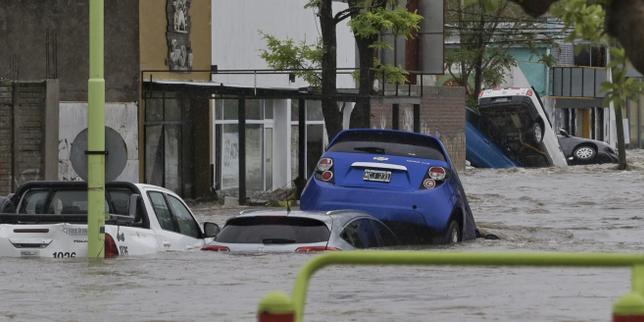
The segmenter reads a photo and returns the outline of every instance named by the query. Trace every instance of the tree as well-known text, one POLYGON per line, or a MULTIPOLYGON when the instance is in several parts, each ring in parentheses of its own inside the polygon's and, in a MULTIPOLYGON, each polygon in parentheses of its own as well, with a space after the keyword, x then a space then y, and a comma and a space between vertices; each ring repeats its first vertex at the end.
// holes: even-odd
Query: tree
MULTIPOLYGON (((552 44, 558 37, 559 30, 550 26, 542 20, 535 19, 525 14, 518 5, 506 0, 450 0, 447 5, 446 26, 448 36, 459 39, 458 47, 447 52, 445 62, 445 68, 454 83, 466 89, 468 106, 476 106, 478 96, 483 86, 490 87, 501 84, 507 72, 512 67, 517 65, 516 59, 508 52, 513 46, 520 46, 534 48, 539 45, 552 44)), ((542 55, 541 60, 548 63, 551 59, 546 55, 542 55)))
POLYGON ((395 84, 402 84, 407 82, 407 72, 400 67, 381 63, 376 54, 378 50, 391 50, 392 46, 388 43, 381 40, 381 35, 387 31, 395 36, 402 36, 407 39, 412 38, 420 28, 420 23, 423 18, 415 12, 411 12, 401 5, 398 0, 349 0, 349 11, 352 18, 350 25, 355 36, 359 59, 359 70, 358 74, 359 84, 358 99, 351 117, 352 127, 370 127, 370 97, 373 93, 374 76, 383 74, 388 83, 395 84))
POLYGON ((322 110, 329 139, 333 138, 342 128, 342 114, 337 105, 337 96, 336 79, 337 75, 336 48, 336 25, 351 18, 350 25, 356 38, 360 65, 356 76, 359 80, 359 89, 358 100, 351 118, 351 127, 368 127, 370 115, 369 97, 373 94, 374 73, 384 73, 390 82, 404 82, 406 73, 402 68, 383 64, 377 59, 376 51, 390 49, 389 45, 379 39, 383 31, 410 38, 418 29, 422 17, 414 12, 410 12, 400 5, 398 0, 348 0, 348 8, 334 14, 331 0, 311 0, 305 7, 317 7, 320 21, 321 33, 321 41, 314 45, 303 43, 296 43, 291 39, 281 40, 269 35, 264 35, 267 42, 267 50, 261 51, 261 55, 271 67, 279 69, 291 69, 298 70, 295 75, 303 78, 312 86, 318 86, 322 99, 322 110), (314 70, 302 70, 305 68, 318 68, 322 71, 318 76, 314 70))
POLYGON ((316 44, 310 45, 304 42, 296 43, 291 39, 282 40, 267 34, 262 34, 267 43, 267 50, 260 50, 260 56, 273 68, 294 70, 295 75, 304 79, 321 94, 321 105, 329 141, 342 129, 342 113, 337 104, 337 88, 336 83, 337 73, 336 48, 337 44, 336 37, 336 26, 338 17, 333 15, 332 0, 312 0, 304 7, 317 7, 321 28, 321 39, 316 44))

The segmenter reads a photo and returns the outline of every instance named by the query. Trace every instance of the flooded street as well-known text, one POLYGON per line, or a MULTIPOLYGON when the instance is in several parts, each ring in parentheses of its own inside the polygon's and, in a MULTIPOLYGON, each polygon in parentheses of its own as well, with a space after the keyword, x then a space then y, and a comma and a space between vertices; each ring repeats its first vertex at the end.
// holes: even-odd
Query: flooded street
MULTIPOLYGON (((108 260, 102 265, 90 266, 85 259, 58 260, 52 259, 0 259, 0 321, 254 321, 258 302, 271 290, 291 291, 297 270, 313 255, 285 254, 232 255, 212 252, 191 251, 167 253, 146 257, 126 257, 108 260)), ((609 321, 611 316, 611 308, 616 299, 630 290, 630 270, 624 269, 425 267, 331 267, 316 274, 310 287, 305 316, 306 321, 568 321, 609 321)), ((477 240, 437 251, 563 251, 644 252, 644 197, 644 151, 628 151, 632 171, 616 171, 613 165, 576 166, 567 168, 490 170, 469 169, 460 175, 479 226, 483 230, 498 235, 501 240, 477 240)), ((199 219, 223 223, 233 210, 212 211, 206 205, 195 211, 202 214, 199 219)))

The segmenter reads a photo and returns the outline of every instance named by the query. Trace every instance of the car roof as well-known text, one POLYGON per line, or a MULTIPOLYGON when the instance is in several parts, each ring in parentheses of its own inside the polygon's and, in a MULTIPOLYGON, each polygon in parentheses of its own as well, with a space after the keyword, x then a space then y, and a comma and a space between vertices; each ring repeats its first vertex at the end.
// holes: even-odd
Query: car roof
POLYGON ((236 216, 230 219, 245 217, 276 216, 285 216, 316 219, 329 225, 335 221, 341 225, 351 219, 358 217, 369 217, 372 219, 377 220, 376 218, 363 211, 355 210, 344 210, 322 211, 291 210, 290 212, 285 209, 277 208, 259 208, 255 209, 250 209, 242 211, 236 216))
POLYGON ((335 138, 329 143, 329 147, 339 140, 354 133, 363 133, 388 134, 397 135, 410 137, 413 136, 423 138, 427 138, 435 140, 441 142, 435 136, 428 134, 399 130, 383 129, 359 128, 352 129, 348 129, 344 130, 337 134, 335 138))

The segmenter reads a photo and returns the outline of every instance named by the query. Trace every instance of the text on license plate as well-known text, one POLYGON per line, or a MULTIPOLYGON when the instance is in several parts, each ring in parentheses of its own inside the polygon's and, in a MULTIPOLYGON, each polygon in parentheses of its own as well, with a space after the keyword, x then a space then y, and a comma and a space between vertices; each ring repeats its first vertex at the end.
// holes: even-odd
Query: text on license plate
POLYGON ((365 169, 363 175, 363 180, 368 181, 383 182, 387 183, 390 182, 391 176, 391 171, 376 170, 370 169, 365 169))

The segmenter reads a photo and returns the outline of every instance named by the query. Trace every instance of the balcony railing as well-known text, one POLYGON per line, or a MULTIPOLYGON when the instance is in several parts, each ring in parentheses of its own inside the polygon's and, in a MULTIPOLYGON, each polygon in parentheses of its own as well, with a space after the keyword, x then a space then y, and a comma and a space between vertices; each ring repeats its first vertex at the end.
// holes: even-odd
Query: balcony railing
POLYGON ((562 66, 551 68, 550 78, 551 84, 551 95, 555 96, 572 97, 582 97, 603 98, 605 95, 601 88, 601 84, 606 81, 607 69, 603 67, 592 67, 562 66))

